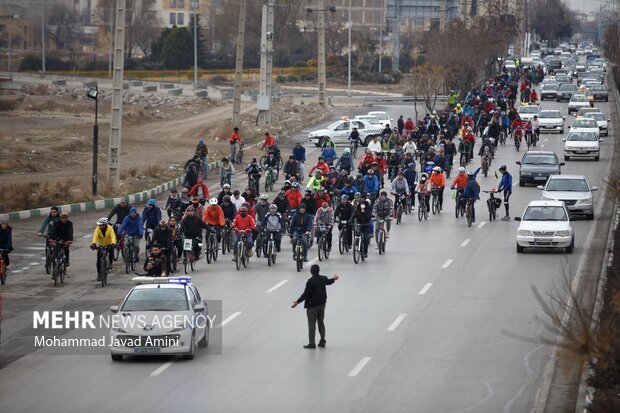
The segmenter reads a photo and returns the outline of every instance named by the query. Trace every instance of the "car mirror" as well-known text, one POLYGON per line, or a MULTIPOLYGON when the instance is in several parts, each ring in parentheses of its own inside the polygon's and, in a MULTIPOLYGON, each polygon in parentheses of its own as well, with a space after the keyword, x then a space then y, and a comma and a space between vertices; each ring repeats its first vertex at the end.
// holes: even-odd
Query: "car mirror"
POLYGON ((538 190, 543 190, 544 188, 544 186, 540 185, 538 186, 537 187, 538 190))
POLYGON ((518 165, 521 165, 521 161, 516 161, 517 166, 518 165))
POLYGON ((559 166, 563 166, 566 164, 564 162, 560 162, 559 165, 559 166))
POLYGON ((562 142, 566 142, 566 138, 562 138, 562 142))
POLYGON ((110 310, 111 312, 117 314, 119 310, 119 306, 117 305, 112 305, 114 306, 110 306, 110 310))
POLYGON ((515 217, 514 220, 517 221, 521 221, 521 217, 515 217))
POLYGON ((592 192, 600 190, 599 189, 599 187, 594 186, 590 188, 592 189, 591 190, 592 192))
POLYGON ((205 311, 206 308, 204 304, 198 304, 193 307, 194 312, 201 312, 205 311))
POLYGON ((599 138, 599 142, 603 142, 603 139, 599 138))
POLYGON ((563 120, 566 120, 566 116, 563 116, 563 120))

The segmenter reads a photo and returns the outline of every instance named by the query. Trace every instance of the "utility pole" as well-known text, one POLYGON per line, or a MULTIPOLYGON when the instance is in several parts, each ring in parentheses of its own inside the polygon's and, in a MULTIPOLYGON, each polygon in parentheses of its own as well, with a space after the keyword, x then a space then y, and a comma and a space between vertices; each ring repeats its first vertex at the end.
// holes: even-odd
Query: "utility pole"
POLYGON ((265 126, 271 123, 272 84, 273 48, 274 14, 275 0, 269 0, 268 5, 263 5, 262 12, 261 49, 260 82, 259 94, 258 98, 257 107, 259 111, 258 118, 258 126, 265 126))
POLYGON ((109 10, 110 10, 110 14, 109 19, 110 19, 109 46, 109 54, 108 75, 110 77, 112 77, 113 44, 114 32, 114 12, 115 8, 113 2, 111 2, 109 10))
POLYGON ((194 90, 197 90, 198 84, 198 79, 197 68, 198 64, 197 57, 197 16, 199 4, 198 5, 198 0, 191 0, 190 4, 190 8, 191 8, 193 12, 194 24, 194 78, 194 90))
POLYGON ((392 71, 399 72, 400 42, 400 0, 395 0, 393 11, 394 15, 389 18, 392 22, 392 71))
POLYGON ((125 39, 125 28, 126 0, 117 0, 114 49, 113 88, 111 110, 111 117, 108 160, 108 176, 111 181, 113 188, 118 188, 120 178, 121 134, 123 103, 122 97, 123 87, 124 53, 125 39))
POLYGON ((235 78, 234 85, 233 114, 233 123, 235 126, 239 124, 240 120, 240 115, 242 79, 243 66, 244 46, 247 0, 241 0, 240 5, 237 45, 236 56, 235 78))
POLYGON ((46 64, 45 57, 46 53, 45 40, 45 16, 46 0, 41 0, 41 19, 42 41, 41 49, 42 53, 42 73, 45 74, 46 72, 46 64))
POLYGON ((323 106, 327 106, 326 97, 326 73, 325 50, 325 0, 319 0, 318 32, 318 89, 319 87, 318 96, 319 104, 323 106))
POLYGON ((12 33, 11 35, 12 29, 12 22, 13 16, 11 6, 9 2, 8 8, 9 12, 8 33, 8 70, 10 74, 11 80, 12 78, 12 33))
POLYGON ((351 97, 351 56, 352 50, 351 52, 352 44, 351 40, 352 26, 352 19, 351 0, 349 0, 348 9, 348 97, 351 97))

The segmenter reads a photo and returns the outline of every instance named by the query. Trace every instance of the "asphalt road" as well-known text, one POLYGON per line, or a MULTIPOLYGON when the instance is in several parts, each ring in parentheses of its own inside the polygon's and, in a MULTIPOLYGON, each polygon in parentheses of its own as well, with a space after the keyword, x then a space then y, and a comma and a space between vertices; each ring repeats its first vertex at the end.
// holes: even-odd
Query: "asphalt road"
MULTIPOLYGON (((385 257, 372 250, 368 260, 355 266, 350 254, 340 256, 336 250, 321 266, 323 275, 339 272, 341 279, 328 289, 327 324, 327 349, 305 350, 307 331, 304 309, 289 307, 303 290, 309 271, 296 273, 287 244, 275 267, 267 267, 266 260, 253 258, 248 268, 237 273, 228 255, 209 265, 200 260, 193 278, 205 298, 223 301, 223 355, 210 355, 200 351, 194 361, 166 358, 130 359, 117 364, 106 355, 59 356, 40 351, 22 357, 19 350, 32 332, 32 309, 104 309, 119 302, 130 287, 129 276, 116 270, 105 290, 94 283, 94 255, 88 248, 90 233, 102 211, 72 215, 78 241, 72 248, 71 279, 61 288, 55 288, 42 267, 43 242, 34 236, 40 220, 25 220, 14 224, 16 253, 12 254, 14 272, 2 290, 5 301, 0 363, 0 412, 164 411, 197 409, 221 412, 280 411, 423 412, 524 412, 530 409, 552 348, 539 343, 516 339, 503 331, 534 338, 544 330, 536 319, 542 309, 530 290, 532 285, 544 292, 562 280, 562 271, 575 269, 583 253, 594 221, 575 221, 576 243, 575 253, 547 252, 515 253, 516 222, 486 222, 484 203, 479 203, 477 224, 469 229, 463 219, 454 219, 452 202, 447 191, 444 212, 423 223, 408 215, 401 226, 393 225, 385 257)), ((602 144, 601 161, 568 161, 562 172, 585 174, 592 185, 603 187, 612 152, 611 137, 602 144)), ((516 181, 510 207, 513 216, 520 215, 527 203, 541 195, 535 187, 518 188, 516 181)), ((523 154, 509 144, 500 147, 493 167, 505 163, 516 177, 516 162, 523 154)), ((563 142, 558 134, 543 134, 539 148, 562 154, 563 142)), ((393 118, 413 112, 411 107, 389 106, 372 110, 387 110, 393 118)), ((498 186, 496 179, 478 177, 483 190, 498 186)), ((566 103, 544 102, 542 108, 566 110, 566 103)), ((311 249, 309 265, 316 262, 316 248, 311 249)), ((596 103, 608 115, 607 103, 596 103)), ((366 113, 367 109, 357 108, 352 114, 366 113)), ((301 133, 292 140, 305 140, 301 133)), ((574 117, 567 116, 567 127, 574 117)))

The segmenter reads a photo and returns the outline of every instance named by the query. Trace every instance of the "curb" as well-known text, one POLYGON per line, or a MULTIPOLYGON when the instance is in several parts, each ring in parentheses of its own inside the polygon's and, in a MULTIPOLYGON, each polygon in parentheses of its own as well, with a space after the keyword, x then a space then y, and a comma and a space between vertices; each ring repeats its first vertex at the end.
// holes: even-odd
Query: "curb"
MULTIPOLYGON (((125 196, 70 204, 58 205, 59 211, 66 211, 71 213, 113 208, 123 198, 127 199, 130 204, 144 201, 145 202, 150 198, 167 191, 173 187, 179 186, 184 181, 184 175, 150 189, 125 196)), ((19 211, 0 214, 0 220, 5 219, 10 222, 25 219, 42 217, 47 216, 50 212, 51 206, 19 211)), ((220 161, 208 163, 209 171, 219 168, 220 161)), ((246 145, 249 148, 261 146, 262 142, 257 142, 259 143, 246 145)), ((277 141, 280 136, 276 136, 277 141)))

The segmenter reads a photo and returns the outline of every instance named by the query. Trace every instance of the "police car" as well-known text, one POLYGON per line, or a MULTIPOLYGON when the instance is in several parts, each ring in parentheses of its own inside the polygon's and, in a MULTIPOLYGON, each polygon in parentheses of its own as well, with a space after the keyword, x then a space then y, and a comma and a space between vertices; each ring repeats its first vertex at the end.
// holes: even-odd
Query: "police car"
POLYGON ((207 347, 209 342, 210 322, 207 304, 201 297, 197 289, 191 282, 191 277, 134 277, 132 281, 135 285, 127 295, 120 306, 111 306, 110 309, 113 314, 110 324, 110 351, 112 360, 121 361, 124 356, 157 355, 181 355, 186 359, 194 359, 197 347, 207 347))
POLYGON ((308 142, 314 144, 319 147, 323 145, 324 140, 327 138, 337 145, 349 145, 348 139, 353 128, 357 128, 360 136, 360 141, 362 145, 366 145, 375 135, 380 135, 382 128, 380 124, 373 124, 366 120, 351 119, 345 117, 324 128, 310 132, 308 136, 308 142))

